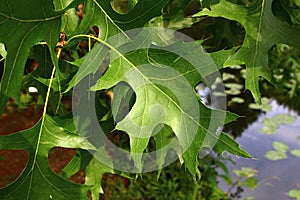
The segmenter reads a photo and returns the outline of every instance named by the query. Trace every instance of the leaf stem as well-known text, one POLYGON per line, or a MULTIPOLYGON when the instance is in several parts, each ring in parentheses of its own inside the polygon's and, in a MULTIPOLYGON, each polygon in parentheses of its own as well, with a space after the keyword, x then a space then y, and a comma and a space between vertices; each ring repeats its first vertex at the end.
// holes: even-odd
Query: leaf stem
POLYGON ((200 188, 201 187, 195 179, 194 181, 194 187, 192 196, 192 200, 197 200, 197 197, 198 191, 200 188))
POLYGON ((80 34, 76 35, 72 37, 67 41, 66 40, 66 44, 70 41, 77 38, 87 37, 89 40, 90 43, 90 39, 95 39, 96 41, 105 45, 111 49, 115 49, 113 46, 101 39, 92 35, 83 34, 80 34))
MULTIPOLYGON (((39 142, 40 142, 41 134, 43 128, 42 127, 44 123, 45 119, 45 117, 47 110, 51 88, 53 82, 55 71, 56 70, 55 65, 52 70, 51 76, 50 79, 49 84, 46 95, 45 102, 42 115, 40 131, 39 130, 39 135, 36 147, 36 151, 37 153, 38 152, 39 142)), ((57 53, 57 58, 59 58, 61 53, 61 49, 59 49, 57 53)), ((34 157, 33 162, 34 163, 36 160, 37 154, 36 152, 34 157)), ((32 171, 34 167, 34 164, 32 167, 32 171)))
MULTIPOLYGON (((49 99, 52 83, 54 78, 55 70, 56 70, 55 66, 54 66, 52 71, 48 88, 46 96, 45 103, 43 110, 43 111, 41 119, 41 124, 39 129, 38 138, 36 145, 35 152, 33 160, 33 164, 30 170, 32 172, 35 166, 36 160, 37 160, 37 156, 39 149, 40 142, 43 129, 44 122, 45 120, 45 116, 47 111, 47 107, 49 99)), ((33 173, 31 173, 30 182, 29 188, 32 188, 31 187, 32 180, 33 176, 33 173)), ((60 57, 61 49, 59 49, 57 53, 57 58, 59 58, 60 57)), ((29 193, 30 191, 30 189, 29 189, 27 194, 27 198, 25 199, 28 199, 30 195, 29 193)))

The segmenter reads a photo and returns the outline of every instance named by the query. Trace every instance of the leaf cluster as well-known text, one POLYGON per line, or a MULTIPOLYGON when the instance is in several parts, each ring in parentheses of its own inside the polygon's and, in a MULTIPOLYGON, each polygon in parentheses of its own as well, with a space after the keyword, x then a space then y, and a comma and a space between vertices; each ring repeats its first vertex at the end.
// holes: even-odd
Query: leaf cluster
POLYGON ((32 128, 9 135, 0 137, 0 149, 25 150, 28 155, 28 163, 19 178, 8 186, 0 190, 0 199, 85 199, 90 198, 97 199, 102 190, 100 181, 104 173, 116 173, 126 176, 117 170, 118 158, 105 141, 113 134, 119 135, 115 140, 124 132, 128 137, 130 142, 118 145, 122 148, 129 150, 127 169, 137 173, 147 171, 145 153, 157 150, 154 157, 155 168, 163 168, 170 154, 181 161, 193 177, 200 176, 199 165, 201 155, 205 150, 206 145, 210 147, 220 156, 225 151, 239 156, 250 157, 231 136, 218 131, 220 126, 237 119, 237 115, 221 110, 214 109, 205 105, 196 93, 194 89, 198 83, 207 81, 210 76, 222 68, 232 65, 246 65, 246 88, 251 91, 256 101, 260 102, 259 79, 264 78, 272 82, 271 70, 268 65, 268 52, 273 45, 284 43, 299 49, 299 28, 295 25, 298 18, 288 11, 289 20, 285 23, 286 15, 274 14, 280 0, 258 0, 252 3, 222 0, 218 1, 163 0, 147 1, 149 0, 129 1, 122 13, 108 1, 95 0, 37 1, 31 0, 19 2, 4 0, 0 2, 0 52, 1 56, 0 113, 4 111, 9 99, 13 99, 19 107, 23 107, 20 92, 27 92, 29 87, 37 87, 38 93, 34 103, 37 109, 42 109, 41 119, 32 128), (77 154, 65 169, 65 178, 53 173, 47 161, 48 154, 53 147, 77 148, 77 154), (153 31, 153 27, 166 27, 182 31, 188 28, 202 27, 208 21, 216 28, 208 29, 197 42, 186 42, 184 37, 170 42, 170 34, 153 31), (85 170, 85 184, 79 185, 65 180, 80 168, 85 170), (214 50, 208 54, 199 43, 214 50), (235 27, 237 22, 243 27, 244 33, 235 27), (223 32, 217 32, 219 26, 227 29, 223 32), (236 31, 238 32, 239 41, 234 41, 236 31), (142 28, 137 32, 129 32, 136 28, 142 28), (96 128, 99 124, 102 128, 101 133, 96 128), (211 37, 215 37, 212 43, 208 43, 211 37), (88 118, 93 113, 94 118, 88 118))

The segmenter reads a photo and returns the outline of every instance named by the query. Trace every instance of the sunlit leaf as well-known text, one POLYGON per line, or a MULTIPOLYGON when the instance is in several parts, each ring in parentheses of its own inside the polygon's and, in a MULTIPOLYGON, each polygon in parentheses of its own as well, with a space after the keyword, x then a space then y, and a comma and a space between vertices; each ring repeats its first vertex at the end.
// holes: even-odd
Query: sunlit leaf
POLYGON ((272 118, 273 121, 278 124, 290 124, 296 121, 297 118, 296 117, 289 114, 279 114, 273 117, 272 118))
POLYGON ((225 83, 225 87, 229 88, 233 90, 239 90, 243 89, 243 85, 235 83, 225 83))
POLYGON ((300 190, 293 189, 288 192, 288 196, 295 199, 300 200, 300 190))
POLYGON ((234 79, 235 77, 236 76, 230 73, 225 73, 225 71, 222 75, 223 81, 226 81, 230 79, 234 79))
POLYGON ((279 127, 280 125, 285 124, 289 124, 295 122, 297 118, 288 114, 278 114, 271 118, 266 118, 264 119, 262 125, 263 123, 264 127, 260 129, 260 131, 266 134, 274 134, 279 127))
POLYGON ((235 97, 231 99, 232 102, 237 103, 244 103, 245 100, 241 98, 237 97, 235 97))
MULTIPOLYGON (((137 168, 142 168, 142 154, 146 148, 153 133, 154 128, 160 123, 165 124, 172 128, 178 140, 181 149, 187 149, 183 154, 183 158, 187 167, 193 175, 196 173, 197 159, 198 152, 203 144, 206 135, 213 140, 217 138, 215 132, 219 125, 222 117, 227 116, 226 121, 234 120, 236 116, 230 114, 222 111, 214 111, 209 109, 200 102, 193 89, 202 76, 208 75, 212 73, 214 69, 207 67, 202 67, 202 65, 210 65, 211 59, 199 48, 198 44, 192 43, 186 44, 179 41, 165 48, 176 49, 179 55, 157 48, 150 48, 150 45, 138 50, 134 50, 127 54, 123 54, 120 52, 129 49, 136 49, 142 43, 147 44, 147 41, 151 40, 161 44, 159 33, 146 31, 140 33, 137 37, 138 43, 133 42, 127 43, 119 48, 112 48, 111 55, 115 56, 109 68, 101 78, 93 89, 94 90, 108 89, 123 81, 130 85, 136 95, 136 101, 128 115, 116 125, 117 129, 127 132, 130 138, 130 149, 137 168), (180 52, 185 52, 189 51, 191 55, 195 53, 199 56, 190 57, 192 60, 203 56, 202 63, 198 62, 195 67, 188 63, 180 56, 180 52), (211 120, 206 117, 210 116, 214 113, 215 119, 208 130, 211 120), (190 141, 191 134, 195 134, 194 139, 190 141)), ((231 138, 223 134, 221 134, 215 148, 218 152, 222 152, 226 150, 231 153, 237 154, 248 157, 250 155, 241 150, 237 143, 231 138)), ((96 49, 91 51, 90 55, 99 54, 100 49, 96 49)), ((213 142, 207 139, 207 143, 213 142)))
POLYGON ((233 171, 237 176, 244 177, 253 177, 256 173, 257 171, 255 169, 247 167, 243 167, 239 170, 237 169, 233 170, 233 171))
POLYGON ((295 156, 300 157, 300 149, 294 149, 296 150, 291 150, 291 154, 295 156))
POLYGON ((287 157, 286 151, 287 152, 289 148, 290 147, 285 144, 281 142, 275 141, 272 144, 272 145, 275 150, 268 151, 265 153, 265 157, 270 160, 279 160, 286 159, 287 157))
POLYGON ((266 118, 264 119, 262 125, 263 123, 264 127, 260 129, 260 131, 266 134, 274 134, 278 128, 278 125, 271 119, 273 118, 266 118))
MULTIPOLYGON (((7 53, 5 47, 6 46, 2 43, 0 43, 0 54, 3 58, 4 59, 6 57, 7 53)), ((1 58, 1 60, 2 60, 2 59, 1 58)))
POLYGON ((272 151, 267 151, 265 155, 265 156, 267 159, 275 161, 275 160, 279 160, 286 159, 287 157, 286 153, 285 152, 270 150, 272 151))
POLYGON ((261 104, 254 103, 250 103, 249 106, 249 108, 254 109, 256 109, 261 110, 267 112, 272 110, 272 106, 270 104, 270 100, 268 98, 264 97, 262 97, 261 100, 261 104))
POLYGON ((110 168, 104 164, 99 161, 96 157, 94 157, 89 164, 86 170, 86 184, 89 185, 93 185, 93 187, 91 191, 92 197, 94 199, 98 199, 99 197, 99 193, 103 193, 102 185, 101 184, 102 176, 106 173, 114 173, 114 170, 110 168))
POLYGON ((272 143, 273 148, 277 150, 277 151, 284 152, 285 152, 290 148, 285 144, 281 142, 275 141, 272 143))

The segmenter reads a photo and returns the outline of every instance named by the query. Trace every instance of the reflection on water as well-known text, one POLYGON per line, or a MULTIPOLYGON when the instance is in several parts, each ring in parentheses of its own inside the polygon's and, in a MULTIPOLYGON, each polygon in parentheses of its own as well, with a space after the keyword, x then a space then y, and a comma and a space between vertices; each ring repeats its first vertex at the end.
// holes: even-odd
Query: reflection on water
MULTIPOLYGON (((295 156, 290 153, 290 150, 296 149, 300 149, 300 140, 296 137, 300 136, 300 117, 297 113, 277 104, 276 101, 271 101, 272 110, 265 113, 260 114, 257 120, 246 128, 243 132, 241 136, 237 138, 237 140, 245 150, 249 152, 255 159, 232 158, 236 164, 227 163, 231 172, 234 169, 239 169, 242 167, 248 167, 258 170, 257 177, 259 183, 258 187, 252 191, 247 189, 242 193, 243 199, 249 196, 256 196, 256 199, 261 200, 270 200, 274 199, 279 200, 290 199, 288 196, 288 191, 292 189, 300 189, 300 158, 295 156), (268 135, 259 131, 263 127, 262 122, 267 117, 271 118, 279 114, 287 114, 298 117, 294 123, 286 125, 280 125, 274 134, 268 135), (275 141, 279 141, 289 146, 289 151, 287 151, 287 159, 272 161, 265 158, 265 153, 268 151, 273 150, 272 143, 275 141)), ((220 188, 227 192, 229 187, 225 184, 221 182, 220 188)))

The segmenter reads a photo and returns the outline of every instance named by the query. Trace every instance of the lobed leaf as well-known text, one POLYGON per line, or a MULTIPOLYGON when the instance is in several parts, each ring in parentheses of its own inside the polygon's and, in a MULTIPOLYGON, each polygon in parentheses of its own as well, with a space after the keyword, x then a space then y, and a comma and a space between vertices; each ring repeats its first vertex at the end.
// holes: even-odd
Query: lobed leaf
POLYGON ((232 20, 234 20, 242 24, 246 30, 244 42, 240 49, 234 54, 228 58, 224 65, 225 66, 246 64, 246 89, 249 89, 252 93, 256 101, 260 103, 259 77, 263 77, 269 81, 272 81, 270 68, 268 66, 268 52, 273 45, 278 44, 287 44, 296 48, 300 48, 299 37, 300 29, 288 25, 275 17, 272 11, 272 5, 275 0, 258 0, 250 7, 245 7, 226 0, 220 0, 220 2, 210 6, 210 10, 204 9, 194 16, 200 16, 223 17, 232 20))
POLYGON ((36 1, 32 0, 26 1, 13 1, 3 0, 0 4, 0 42, 5 45, 7 52, 5 60, 4 71, 1 81, 0 90, 0 114, 3 111, 9 98, 12 97, 20 104, 20 91, 25 64, 31 47, 42 41, 46 42, 50 51, 52 61, 57 68, 58 64, 55 52, 55 47, 58 41, 61 24, 61 16, 67 9, 79 3, 79 0, 75 0, 64 9, 60 10, 54 10, 53 7, 52 1, 36 1))
MULTIPOLYGON (((118 34, 122 35, 122 37, 119 37, 117 41, 114 41, 117 46, 118 42, 122 43, 131 39, 123 31, 131 29, 143 27, 151 18, 161 15, 161 11, 163 7, 166 2, 166 0, 151 1, 143 0, 138 1, 138 2, 129 13, 125 14, 120 14, 114 11, 109 1, 104 1, 95 0, 91 1, 87 1, 85 5, 85 15, 78 28, 72 35, 81 34, 87 32, 92 26, 97 26, 100 31, 98 37, 102 40, 106 40, 112 36, 118 34)), ((82 80, 87 74, 96 72, 100 65, 104 60, 108 50, 106 46, 102 44, 97 44, 95 48, 99 49, 89 53, 94 54, 84 59, 83 63, 80 67, 80 69, 74 78, 70 81, 69 86, 66 91, 68 91, 82 80)))
POLYGON ((71 199, 86 198, 87 192, 91 187, 87 185, 80 185, 72 183, 53 173, 48 164, 48 154, 51 148, 58 146, 68 148, 95 149, 92 145, 83 138, 76 134, 72 118, 66 117, 53 117, 45 115, 35 126, 27 130, 21 131, 17 133, 0 137, 0 144, 1 150, 5 149, 16 150, 26 150, 29 156, 29 160, 22 174, 15 182, 0 190, 0 199, 7 199, 71 199))
MULTIPOLYGON (((203 146, 210 146, 217 142, 217 148, 218 152, 228 151, 242 156, 249 157, 249 155, 241 149, 233 139, 223 134, 219 137, 215 131, 226 122, 236 119, 236 116, 222 111, 209 109, 200 102, 194 90, 195 85, 200 81, 217 70, 208 54, 203 51, 198 44, 177 42, 164 48, 148 45, 141 47, 141 43, 146 45, 148 40, 156 42, 154 38, 161 38, 160 33, 149 33, 141 31, 136 40, 125 44, 119 47, 114 47, 110 45, 111 64, 105 73, 93 88, 95 90, 109 89, 121 82, 126 82, 134 91, 136 95, 136 101, 131 110, 116 126, 116 129, 124 131, 129 134, 130 142, 130 150, 137 169, 141 171, 143 167, 142 156, 149 142, 150 137, 158 133, 153 130, 160 124, 164 124, 169 126, 175 134, 180 146, 186 166, 194 176, 197 170, 197 161, 198 153, 203 146), (191 63, 189 63, 181 56, 183 55, 189 58, 191 63), (128 49, 133 51, 125 53, 128 49), (177 53, 171 53, 171 49, 177 53)), ((156 142, 160 144, 160 138, 156 136, 156 142)), ((120 105, 120 98, 118 98, 116 105, 120 105)), ((93 50, 90 55, 98 53, 93 50)))

